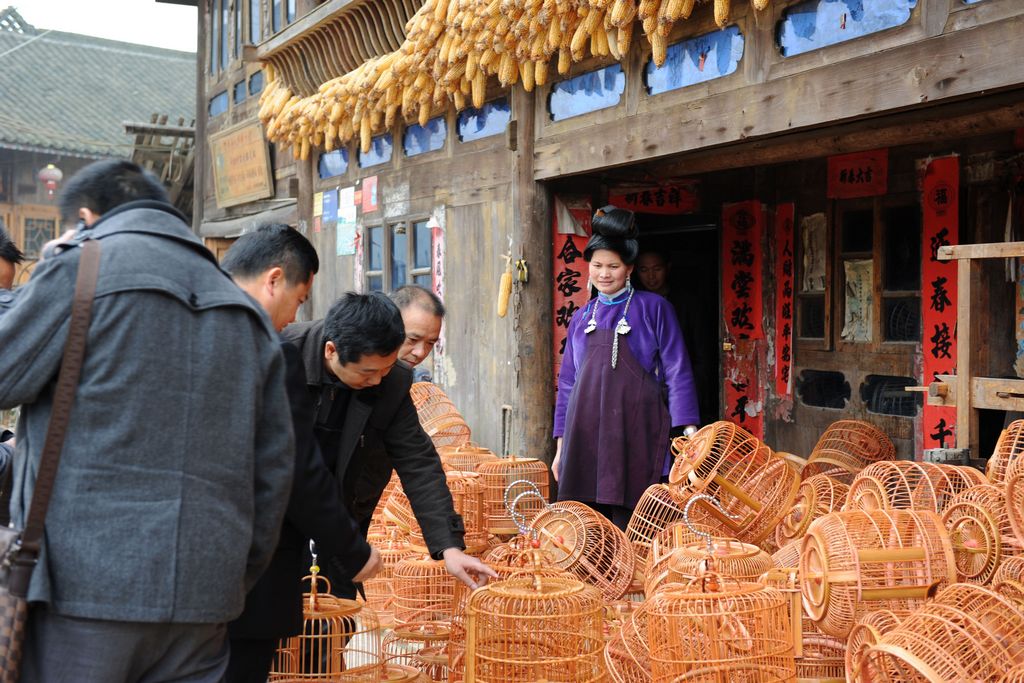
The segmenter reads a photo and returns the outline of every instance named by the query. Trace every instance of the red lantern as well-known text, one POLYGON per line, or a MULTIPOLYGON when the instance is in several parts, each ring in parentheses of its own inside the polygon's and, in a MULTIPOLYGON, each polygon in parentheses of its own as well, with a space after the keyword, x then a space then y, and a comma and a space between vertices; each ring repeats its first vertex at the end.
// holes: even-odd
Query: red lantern
POLYGON ((47 164, 47 166, 39 171, 37 175, 38 179, 46 186, 48 195, 51 196, 53 195, 63 177, 63 172, 53 164, 47 164))

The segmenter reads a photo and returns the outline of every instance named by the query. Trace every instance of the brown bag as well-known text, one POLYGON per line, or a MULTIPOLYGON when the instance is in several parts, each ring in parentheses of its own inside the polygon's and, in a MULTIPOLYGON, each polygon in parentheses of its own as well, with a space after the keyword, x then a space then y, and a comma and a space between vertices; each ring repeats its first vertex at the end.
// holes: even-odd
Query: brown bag
POLYGON ((66 434, 68 422, 82 368, 99 267, 100 247, 98 241, 86 239, 82 246, 68 336, 65 346, 34 492, 24 530, 7 527, 0 528, 0 683, 14 683, 18 682, 28 608, 26 599, 30 579, 39 555, 45 519, 66 434))

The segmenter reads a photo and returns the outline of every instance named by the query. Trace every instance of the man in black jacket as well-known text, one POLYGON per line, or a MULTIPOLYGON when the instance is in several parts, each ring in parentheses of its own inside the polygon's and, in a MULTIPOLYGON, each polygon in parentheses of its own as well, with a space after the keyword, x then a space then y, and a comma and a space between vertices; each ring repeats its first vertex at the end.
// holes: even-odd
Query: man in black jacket
MULTIPOLYGON (((397 360, 405 335, 400 309, 382 293, 363 295, 349 292, 335 303, 324 320, 290 325, 282 335, 301 349, 309 389, 316 409, 315 428, 324 459, 341 484, 343 502, 358 522, 365 537, 374 509, 392 473, 396 469, 433 559, 444 560, 448 572, 473 589, 497 574, 485 564, 463 552, 463 519, 456 513, 437 452, 421 426, 409 393, 412 380, 411 368, 397 360)), ((354 583, 336 575, 331 576, 335 594, 349 598, 355 595, 354 583)))
MULTIPOLYGON (((287 342, 281 343, 286 363, 287 387, 296 440, 296 460, 292 491, 278 546, 269 568, 248 595, 244 613, 228 626, 231 650, 226 683, 266 683, 277 640, 300 633, 302 625, 301 578, 309 572, 305 556, 308 539, 315 540, 320 558, 339 575, 361 582, 375 575, 382 565, 378 550, 369 546, 340 499, 338 483, 325 465, 313 432, 314 408, 306 386, 306 376, 298 349, 287 342)), ((241 288, 263 306, 278 332, 294 320, 298 308, 308 296, 319 262, 314 248, 304 236, 288 226, 273 223, 243 236, 230 248, 222 264, 241 288)))

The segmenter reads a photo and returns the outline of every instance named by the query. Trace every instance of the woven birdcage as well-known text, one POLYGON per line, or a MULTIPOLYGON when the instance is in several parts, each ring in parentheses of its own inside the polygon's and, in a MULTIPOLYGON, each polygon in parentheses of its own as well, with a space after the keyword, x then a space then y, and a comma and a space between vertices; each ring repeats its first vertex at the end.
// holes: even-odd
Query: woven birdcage
POLYGON ((796 472, 801 473, 807 462, 806 458, 801 457, 792 453, 780 451, 775 451, 776 455, 786 461, 796 472))
POLYGON ((391 476, 380 496, 373 512, 371 519, 374 523, 385 523, 383 512, 389 498, 394 489, 400 485, 400 480, 396 471, 392 471, 391 476))
POLYGON ((605 600, 618 600, 624 595, 633 581, 635 566, 635 558, 632 546, 623 532, 602 515, 585 504, 573 501, 562 501, 547 506, 533 517, 529 524, 542 549, 551 556, 554 565, 567 571, 582 581, 598 588, 605 600))
POLYGON ((888 436, 883 432, 869 423, 853 420, 841 420, 833 423, 825 430, 808 458, 807 463, 802 472, 802 477, 806 479, 817 474, 827 474, 848 484, 853 475, 873 462, 895 459, 895 448, 888 436))
POLYGON ((647 604, 644 603, 628 614, 623 620, 619 629, 606 647, 605 660, 611 679, 617 683, 646 683, 651 680, 650 655, 647 639, 647 620, 646 616, 647 604))
POLYGON ((829 513, 813 522, 803 538, 800 561, 800 574, 804 608, 820 630, 827 635, 845 639, 858 618, 871 609, 911 609, 919 605, 939 588, 956 580, 956 568, 951 542, 939 516, 929 510, 855 511, 829 513))
POLYGON ((446 625, 430 622, 418 624, 412 623, 396 627, 385 634, 382 641, 382 651, 385 661, 389 664, 397 664, 416 669, 426 674, 432 682, 448 682, 448 657, 446 649, 449 639, 449 629, 446 625))
MULTIPOLYGON (((519 530, 506 506, 506 501, 533 486, 540 491, 545 500, 549 497, 549 473, 547 465, 539 460, 531 458, 522 458, 512 455, 506 458, 482 462, 478 465, 477 472, 484 483, 484 512, 487 522, 487 528, 490 533, 501 536, 509 536, 517 534, 519 530), (506 490, 510 496, 506 500, 506 490)), ((528 519, 544 508, 544 500, 532 499, 523 502, 520 509, 528 519)))
POLYGON ((1014 556, 1003 560, 992 578, 991 585, 993 589, 1019 603, 1024 604, 1024 556, 1014 556))
POLYGON ((1002 431, 992 454, 987 461, 985 473, 989 481, 995 485, 1004 484, 1011 465, 1024 451, 1024 420, 1014 420, 1007 428, 1002 431))
POLYGON ((314 574, 305 578, 310 582, 310 592, 303 595, 303 626, 300 634, 282 641, 275 654, 268 681, 275 682, 329 681, 333 683, 371 683, 382 680, 385 672, 381 648, 381 637, 379 621, 374 611, 355 601, 338 598, 330 594, 330 583, 323 577, 317 575, 314 566, 314 574), (320 581, 324 584, 320 591, 320 581))
POLYGON ((419 382, 413 384, 410 390, 410 395, 416 408, 421 425, 436 446, 459 445, 468 443, 471 436, 470 429, 457 409, 440 387, 429 382, 419 382))
POLYGON ((432 622, 439 623, 447 623, 450 617, 455 587, 457 580, 447 572, 444 561, 436 561, 425 555, 403 558, 394 568, 392 581, 394 593, 392 603, 395 624, 399 626, 414 623, 432 622))
POLYGON ((632 545, 638 562, 642 563, 646 562, 654 536, 665 528, 682 519, 682 510, 684 502, 676 492, 674 487, 663 484, 654 484, 645 490, 634 509, 626 528, 626 536, 632 545))
POLYGON ((383 676, 380 680, 381 683, 430 683, 431 679, 427 674, 414 667, 401 664, 391 663, 386 663, 383 676))
MULTIPOLYGON (((447 471, 446 482, 452 496, 454 509, 463 518, 465 552, 472 555, 480 555, 487 551, 490 542, 490 535, 486 527, 486 519, 484 513, 484 487, 480 477, 476 472, 447 471)), ((412 517, 413 525, 409 531, 410 545, 415 549, 425 553, 428 549, 421 528, 412 517)), ((410 506, 407 510, 407 515, 411 516, 412 511, 410 506)))
POLYGON ((791 508, 776 528, 775 538, 777 546, 781 549, 789 543, 802 537, 812 521, 826 514, 841 509, 846 499, 850 487, 826 475, 816 475, 802 481, 791 508))
POLYGON ((960 583, 952 585, 940 592, 933 601, 919 608, 867 650, 864 656, 864 671, 867 681, 995 681, 1009 668, 1024 662, 1024 611, 1010 600, 990 589, 976 585, 960 583))
POLYGON ((847 641, 845 660, 848 681, 859 681, 864 670, 864 657, 868 649, 874 645, 887 633, 896 628, 910 613, 906 611, 883 610, 869 611, 859 619, 851 631, 847 641))
POLYGON ((381 558, 381 569, 376 575, 363 583, 363 587, 367 604, 377 613, 382 624, 386 625, 390 624, 393 618, 392 606, 393 596, 393 581, 394 569, 400 561, 418 554, 410 548, 407 538, 394 533, 392 537, 371 541, 378 550, 381 558))
POLYGON ((930 510, 941 514, 953 501, 956 496, 970 487, 987 483, 982 473, 974 468, 932 463, 908 461, 881 461, 868 466, 855 476, 848 494, 845 510, 880 510, 909 509, 930 510))
POLYGON ((755 582, 767 571, 773 567, 771 556, 757 546, 743 543, 733 539, 713 539, 710 558, 706 541, 697 541, 675 549, 652 569, 657 573, 647 575, 645 589, 646 595, 653 595, 659 587, 668 583, 683 583, 695 578, 709 568, 709 560, 715 572, 742 582, 755 582))
POLYGON ((675 456, 669 476, 669 482, 677 486, 688 486, 699 492, 723 485, 722 475, 737 467, 743 468, 734 475, 732 482, 745 479, 747 471, 756 471, 764 467, 773 455, 770 448, 749 432, 730 422, 720 421, 708 425, 699 430, 688 439, 673 440, 672 449, 675 456))
POLYGON ((720 683, 747 681, 754 683, 793 681, 796 673, 793 645, 791 641, 787 602, 781 591, 755 583, 743 583, 713 574, 705 574, 686 584, 667 584, 657 591, 647 605, 648 638, 651 666, 651 680, 656 683, 673 683, 677 681, 701 681, 720 683))
POLYGON ((1019 543, 1024 544, 1024 458, 1011 461, 1007 471, 1004 487, 1007 508, 1011 526, 1019 543))
POLYGON ((507 580, 490 583, 471 595, 466 609, 467 623, 466 680, 478 683, 507 683, 515 681, 559 681, 585 683, 609 680, 604 660, 603 615, 604 611, 600 591, 570 577, 549 577, 525 574, 507 580))
POLYGON ((819 631, 810 619, 804 618, 799 577, 799 569, 791 568, 770 568, 759 579, 759 583, 778 589, 787 599, 790 627, 790 636, 793 644, 796 663, 797 677, 799 681, 808 681, 845 680, 845 665, 844 656, 846 644, 843 640, 827 636, 819 631))
POLYGON ((794 568, 799 567, 800 555, 802 544, 802 539, 793 541, 784 546, 772 554, 773 565, 778 568, 794 568))
POLYGON ((1004 559, 1022 552, 1009 520, 1004 491, 998 487, 986 484, 975 486, 959 494, 943 514, 943 521, 949 532, 955 555, 959 580, 982 585, 988 584, 1004 559))
POLYGON ((442 446, 437 449, 443 465, 446 469, 460 471, 475 472, 478 465, 482 462, 498 460, 498 456, 490 450, 471 443, 451 446, 442 446))
POLYGON ((1024 683, 1024 665, 1018 665, 1007 671, 1003 677, 999 679, 999 683, 1024 683))

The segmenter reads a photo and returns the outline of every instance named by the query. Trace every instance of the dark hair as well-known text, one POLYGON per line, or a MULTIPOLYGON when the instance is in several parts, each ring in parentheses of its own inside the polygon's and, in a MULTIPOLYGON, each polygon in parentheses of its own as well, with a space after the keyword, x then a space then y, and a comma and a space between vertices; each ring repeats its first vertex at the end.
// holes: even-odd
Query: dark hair
POLYGON ((383 293, 362 294, 347 292, 331 307, 324 321, 324 343, 331 341, 335 345, 341 365, 357 361, 364 355, 386 355, 396 352, 405 340, 405 332, 401 314, 397 306, 383 293))
POLYGON ((284 271, 286 282, 293 285, 306 283, 319 269, 319 260, 315 249, 308 239, 296 230, 285 224, 263 224, 253 232, 247 233, 238 238, 225 255, 221 265, 235 278, 244 280, 256 277, 274 267, 281 267, 284 271))
POLYGON ((441 299, 433 292, 419 285, 412 284, 400 287, 391 294, 391 300, 403 311, 412 305, 416 305, 437 317, 443 318, 446 311, 441 299))
POLYGON ((636 238, 638 234, 634 213, 628 210, 609 205, 596 211, 592 220, 593 233, 583 251, 585 260, 589 262, 594 252, 598 250, 609 250, 617 253, 626 265, 634 264, 639 252, 639 244, 636 238))
POLYGON ((0 224, 0 259, 8 262, 14 265, 20 264, 24 260, 24 256, 20 249, 15 244, 3 226, 0 224))
POLYGON ((119 206, 131 201, 147 199, 170 203, 167 194, 159 180, 150 173, 130 161, 113 159, 94 162, 75 173, 66 184, 60 195, 59 206, 62 218, 72 223, 77 217, 79 208, 84 207, 97 214, 102 215, 119 206))

